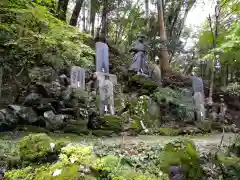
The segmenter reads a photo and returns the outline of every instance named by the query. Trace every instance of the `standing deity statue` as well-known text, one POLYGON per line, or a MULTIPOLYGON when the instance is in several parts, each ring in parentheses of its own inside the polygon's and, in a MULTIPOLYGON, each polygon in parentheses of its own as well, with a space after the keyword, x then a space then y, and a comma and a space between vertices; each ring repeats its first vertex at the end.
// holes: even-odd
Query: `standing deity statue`
POLYGON ((105 38, 97 38, 95 39, 96 53, 96 72, 100 72, 109 73, 109 48, 106 42, 105 38))
POLYGON ((146 43, 144 41, 145 36, 139 36, 138 38, 131 49, 130 52, 133 52, 133 59, 131 64, 129 68, 130 71, 135 71, 137 73, 143 74, 147 74, 147 60, 146 43))
POLYGON ((114 110, 114 106, 113 83, 109 80, 109 76, 107 75, 105 75, 105 78, 100 80, 99 85, 100 103, 100 115, 109 114, 113 115, 115 113, 114 110))
POLYGON ((195 114, 195 120, 199 120, 197 121, 204 120, 205 118, 205 110, 204 101, 205 103, 204 96, 204 91, 203 80, 199 77, 196 76, 195 73, 192 73, 191 79, 192 81, 193 97, 195 103, 196 109, 194 116, 195 114))

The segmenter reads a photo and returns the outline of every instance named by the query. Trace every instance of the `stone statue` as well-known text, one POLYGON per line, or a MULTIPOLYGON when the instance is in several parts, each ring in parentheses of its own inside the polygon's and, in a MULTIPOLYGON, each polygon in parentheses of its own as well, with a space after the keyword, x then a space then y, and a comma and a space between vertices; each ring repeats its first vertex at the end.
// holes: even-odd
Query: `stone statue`
POLYGON ((100 103, 100 114, 101 116, 105 114, 109 114, 114 115, 115 112, 114 107, 113 87, 113 83, 109 80, 109 76, 107 75, 105 75, 105 79, 100 79, 99 81, 99 85, 100 103))
POLYGON ((159 65, 160 65, 160 61, 157 59, 154 64, 149 64, 150 66, 149 76, 150 76, 152 80, 156 82, 159 87, 161 87, 162 84, 161 79, 161 71, 159 65))
POLYGON ((223 98, 219 99, 221 100, 220 109, 219 116, 219 120, 223 122, 225 120, 225 116, 227 108, 226 104, 224 103, 224 99, 223 98))
POLYGON ((107 44, 105 40, 98 38, 96 38, 95 41, 96 41, 95 45, 96 49, 96 72, 100 72, 109 73, 109 49, 107 44))
POLYGON ((194 116, 195 114, 195 120, 203 120, 205 119, 205 115, 204 98, 204 88, 202 79, 199 77, 195 76, 195 73, 192 73, 191 79, 192 81, 193 97, 195 103, 196 109, 194 116))
POLYGON ((132 63, 129 68, 130 71, 134 71, 141 74, 143 73, 146 74, 147 72, 147 59, 146 44, 144 42, 144 37, 142 36, 140 36, 134 44, 133 48, 129 51, 132 52, 133 52, 133 58, 132 63))

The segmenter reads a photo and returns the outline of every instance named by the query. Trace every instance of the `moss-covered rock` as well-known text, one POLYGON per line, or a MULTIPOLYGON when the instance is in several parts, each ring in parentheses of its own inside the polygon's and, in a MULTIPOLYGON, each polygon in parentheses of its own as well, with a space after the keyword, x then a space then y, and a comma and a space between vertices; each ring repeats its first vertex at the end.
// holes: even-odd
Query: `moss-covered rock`
POLYGON ((43 133, 39 133, 41 134, 31 134, 21 139, 18 143, 20 159, 23 161, 31 161, 29 162, 38 161, 47 161, 50 156, 55 155, 59 153, 62 146, 63 148, 64 144, 63 142, 57 142, 50 138, 50 137, 43 133))
POLYGON ((113 115, 105 115, 105 116, 101 118, 102 128, 102 129, 107 130, 114 130, 112 131, 120 132, 122 130, 123 126, 123 121, 121 117, 113 115))
POLYGON ((127 92, 125 93, 132 92, 138 92, 139 95, 149 95, 155 91, 155 90, 158 86, 155 82, 148 78, 143 76, 138 75, 131 73, 127 73, 129 74, 124 75, 124 79, 126 83, 124 87, 123 92, 127 92))
POLYGON ((90 132, 88 128, 87 127, 87 123, 89 123, 85 120, 68 120, 70 121, 66 122, 65 126, 62 130, 63 132, 68 133, 73 133, 79 135, 88 135, 90 132))
POLYGON ((113 132, 115 131, 109 130, 103 130, 99 129, 97 130, 92 130, 92 134, 95 136, 100 137, 110 136, 115 133, 113 132))
POLYGON ((184 178, 186 180, 190 179, 197 180, 201 179, 202 175, 203 175, 203 171, 200 165, 200 161, 196 147, 193 142, 193 141, 186 139, 183 140, 175 141, 166 145, 163 151, 160 155, 159 160, 159 166, 162 171, 168 174, 170 171, 170 167, 173 166, 177 166, 181 167, 184 178))
POLYGON ((202 120, 204 121, 200 121, 196 123, 196 126, 203 132, 207 132, 208 133, 212 131, 212 121, 208 120, 202 120))
POLYGON ((159 132, 157 132, 161 135, 168 136, 176 136, 180 134, 181 134, 182 131, 180 129, 166 128, 159 128, 159 132))

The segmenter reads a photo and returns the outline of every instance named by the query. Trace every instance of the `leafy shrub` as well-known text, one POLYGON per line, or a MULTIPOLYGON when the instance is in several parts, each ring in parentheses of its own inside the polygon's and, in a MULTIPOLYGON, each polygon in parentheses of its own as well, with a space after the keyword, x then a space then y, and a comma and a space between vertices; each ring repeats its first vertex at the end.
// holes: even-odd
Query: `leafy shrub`
POLYGON ((178 166, 182 167, 185 179, 189 179, 198 180, 202 178, 203 173, 202 169, 200 165, 200 161, 198 153, 195 144, 190 140, 185 139, 183 140, 175 141, 171 143, 169 143, 165 146, 163 151, 160 155, 159 160, 159 166, 162 171, 169 174, 169 170, 171 166, 178 166))
POLYGON ((19 152, 19 153, 21 160, 26 161, 32 161, 43 160, 47 159, 49 155, 57 153, 59 153, 61 148, 64 144, 63 144, 60 142, 56 142, 45 134, 43 133, 39 133, 41 134, 31 134, 23 138, 18 142, 19 152), (54 143, 54 147, 51 147, 51 143, 54 143))
POLYGON ((11 69, 13 68, 22 67, 26 68, 30 66, 46 64, 60 69, 63 65, 74 64, 82 66, 91 65, 92 59, 94 52, 89 46, 83 44, 83 40, 88 36, 85 34, 81 33, 76 29, 62 22, 49 13, 49 9, 55 1, 51 0, 47 1, 40 0, 36 0, 33 2, 29 0, 18 0, 3 4, 0 10, 1 21, 0 30, 0 48, 2 61, 4 66, 11 69))
POLYGON ((160 104, 162 104, 162 100, 165 100, 166 102, 169 106, 170 113, 176 117, 178 119, 183 119, 188 117, 192 117, 192 116, 195 106, 193 102, 191 94, 188 90, 182 89, 177 89, 175 90, 171 88, 167 87, 165 88, 158 88, 155 93, 152 94, 152 98, 160 104))
POLYGON ((240 84, 237 82, 233 83, 230 83, 227 87, 225 91, 231 95, 235 96, 240 97, 240 84))

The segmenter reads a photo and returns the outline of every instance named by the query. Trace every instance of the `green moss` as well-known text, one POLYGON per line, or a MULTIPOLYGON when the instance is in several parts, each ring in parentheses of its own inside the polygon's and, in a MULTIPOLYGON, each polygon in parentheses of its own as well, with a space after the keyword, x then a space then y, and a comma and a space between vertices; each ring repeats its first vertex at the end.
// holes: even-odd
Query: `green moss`
POLYGON ((211 132, 212 130, 212 121, 206 120, 202 120, 204 121, 197 122, 197 124, 196 124, 199 129, 204 132, 211 132))
POLYGON ((20 126, 19 125, 18 130, 23 131, 34 133, 49 133, 49 131, 47 129, 35 126, 27 125, 23 125, 25 126, 20 126))
POLYGON ((138 118, 134 117, 133 116, 134 119, 131 125, 130 124, 130 129, 139 130, 141 127, 140 120, 138 118))
POLYGON ((182 131, 178 129, 168 128, 161 128, 159 129, 159 133, 160 135, 169 136, 176 136, 180 134, 181 132, 182 131))
POLYGON ((66 125, 63 129, 63 132, 68 133, 72 133, 80 135, 87 135, 89 134, 89 130, 87 128, 87 121, 81 120, 76 120, 78 121, 73 120, 68 123, 66 125))
POLYGON ((20 169, 9 171, 5 173, 4 179, 9 180, 33 180, 34 176, 34 169, 31 167, 25 167, 27 168, 20 169))
POLYGON ((64 143, 60 141, 61 142, 57 142, 55 141, 45 134, 41 133, 42 134, 31 134, 21 139, 18 143, 20 157, 22 161, 36 161, 42 159, 42 160, 46 160, 48 157, 50 155, 59 153, 62 146, 64 146, 64 143), (54 143, 55 145, 52 152, 51 146, 50 148, 50 143, 54 143))
POLYGON ((118 132, 122 130, 123 122, 121 117, 113 115, 105 115, 105 116, 101 118, 101 121, 103 125, 103 129, 107 130, 111 130, 116 131, 118 132))
POLYGON ((104 130, 98 129, 100 130, 92 130, 92 134, 95 136, 99 137, 110 136, 115 132, 111 130, 104 130))

